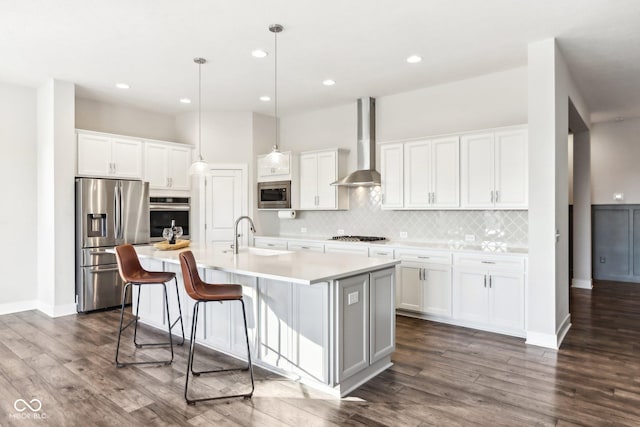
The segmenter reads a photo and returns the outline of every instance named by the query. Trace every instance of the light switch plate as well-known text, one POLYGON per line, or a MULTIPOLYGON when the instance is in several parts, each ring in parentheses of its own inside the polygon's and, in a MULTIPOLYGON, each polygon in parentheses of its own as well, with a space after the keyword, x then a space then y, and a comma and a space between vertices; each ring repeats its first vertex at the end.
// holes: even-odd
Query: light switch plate
POLYGON ((408 237, 408 233, 404 231, 402 231, 399 234, 401 239, 402 238, 406 238, 408 237))
POLYGON ((338 229, 337 231, 337 235, 344 235, 345 233, 344 229, 338 229))
POLYGON ((300 231, 301 233, 305 233, 307 232, 307 228, 305 227, 301 227, 300 231))
POLYGON ((465 241, 468 242, 474 242, 475 240, 475 235, 473 234, 466 234, 465 237, 465 241))

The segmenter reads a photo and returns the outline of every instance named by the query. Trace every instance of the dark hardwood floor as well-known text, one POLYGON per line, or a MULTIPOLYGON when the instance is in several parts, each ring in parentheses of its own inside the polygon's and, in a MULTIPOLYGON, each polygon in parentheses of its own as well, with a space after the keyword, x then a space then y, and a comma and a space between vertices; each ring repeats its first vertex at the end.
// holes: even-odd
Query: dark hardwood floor
MULTIPOLYGON (((524 345, 525 340, 403 317, 397 318, 397 350, 393 356, 394 366, 345 398, 338 400, 260 369, 256 370, 256 391, 252 400, 237 399, 187 406, 183 398, 184 375, 187 347, 176 347, 176 358, 172 366, 155 366, 116 368, 113 363, 118 313, 114 311, 52 319, 36 311, 0 316, 0 425, 28 426, 49 425, 61 426, 208 425, 310 426, 321 425, 377 426, 460 425, 619 425, 640 426, 640 284, 597 282, 593 291, 573 289, 571 297, 572 327, 559 351, 524 345), (13 403, 20 398, 28 402, 36 397, 43 403, 37 420, 29 409, 18 413, 13 403)), ((239 390, 247 383, 243 374, 230 374, 201 383, 200 392, 239 390)), ((235 364, 235 360, 207 351, 207 361, 218 366, 235 364)), ((148 357, 166 355, 166 349, 144 350, 148 357)), ((152 330, 143 328, 142 339, 158 338, 152 330)), ((134 352, 129 339, 123 349, 134 352)))

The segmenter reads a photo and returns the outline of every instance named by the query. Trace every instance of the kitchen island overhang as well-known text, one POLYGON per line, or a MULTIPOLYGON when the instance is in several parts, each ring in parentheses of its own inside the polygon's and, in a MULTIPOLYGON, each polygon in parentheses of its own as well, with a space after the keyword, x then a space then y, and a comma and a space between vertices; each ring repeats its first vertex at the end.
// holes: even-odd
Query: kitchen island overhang
MULTIPOLYGON (((395 267, 400 261, 354 255, 282 251, 247 247, 236 255, 225 245, 204 246, 193 245, 186 249, 193 252, 203 279, 211 283, 242 283, 248 312, 250 343, 253 361, 256 365, 306 384, 336 396, 344 396, 391 366, 391 355, 395 348, 395 267)), ((198 343, 246 361, 246 351, 241 344, 243 337, 240 308, 230 304, 222 308, 217 304, 205 310, 203 332, 195 339, 198 343)), ((159 251, 150 246, 135 248, 145 268, 175 272, 182 280, 177 251, 159 251)), ((141 306, 138 314, 142 322, 158 328, 165 328, 162 312, 162 293, 152 295, 150 289, 146 298, 157 301, 141 306)), ((190 328, 193 300, 188 298, 180 285, 183 316, 186 321, 185 328, 190 328)), ((177 315, 177 301, 170 297, 170 310, 177 315)))

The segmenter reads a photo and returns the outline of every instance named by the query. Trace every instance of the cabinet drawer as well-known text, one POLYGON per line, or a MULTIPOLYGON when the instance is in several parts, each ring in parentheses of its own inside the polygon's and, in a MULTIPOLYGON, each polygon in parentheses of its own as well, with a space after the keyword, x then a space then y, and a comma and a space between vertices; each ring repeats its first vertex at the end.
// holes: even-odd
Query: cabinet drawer
POLYGON ((445 252, 428 251, 416 250, 398 250, 396 254, 396 258, 405 261, 406 261, 435 264, 443 264, 450 265, 452 261, 451 258, 451 253, 445 252))
POLYGON ((375 247, 369 247, 369 257, 388 258, 393 259, 394 255, 394 249, 375 247))
POLYGON ((287 250, 287 242, 283 240, 270 239, 254 238, 254 246, 258 248, 262 248, 282 250, 287 250))
POLYGON ((357 245, 351 245, 329 244, 325 245, 325 253, 343 253, 359 255, 368 256, 369 252, 367 246, 357 245))
POLYGON ((476 255, 456 254, 454 257, 454 265, 457 267, 469 267, 481 269, 504 270, 517 271, 522 272, 525 268, 525 258, 521 257, 505 256, 488 256, 476 255))
POLYGON ((324 252, 324 244, 321 244, 313 242, 306 242, 297 241, 293 242, 287 242, 287 249, 294 251, 305 251, 324 252))

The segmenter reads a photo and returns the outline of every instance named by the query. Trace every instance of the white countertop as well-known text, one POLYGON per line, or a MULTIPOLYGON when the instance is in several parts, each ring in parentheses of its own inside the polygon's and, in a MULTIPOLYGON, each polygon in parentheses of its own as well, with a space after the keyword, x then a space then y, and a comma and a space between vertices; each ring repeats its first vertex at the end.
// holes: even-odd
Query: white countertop
POLYGON ((192 251, 199 267, 243 275, 303 284, 311 284, 330 281, 334 279, 352 276, 366 272, 395 266, 401 261, 392 259, 370 258, 356 255, 338 254, 330 254, 310 252, 295 252, 255 248, 241 248, 239 254, 233 254, 228 245, 207 246, 192 244, 189 248, 177 250, 161 251, 152 246, 135 246, 136 251, 141 258, 148 257, 166 262, 179 263, 178 253, 187 250, 192 251))
POLYGON ((452 241, 446 242, 411 241, 409 240, 390 240, 371 242, 356 242, 333 240, 327 237, 319 236, 311 236, 307 237, 297 236, 255 236, 256 238, 275 239, 280 239, 290 241, 294 241, 317 242, 325 244, 358 245, 390 247, 392 249, 409 249, 442 250, 471 253, 484 254, 528 255, 528 248, 518 247, 507 245, 506 243, 489 241, 477 242, 452 241))

